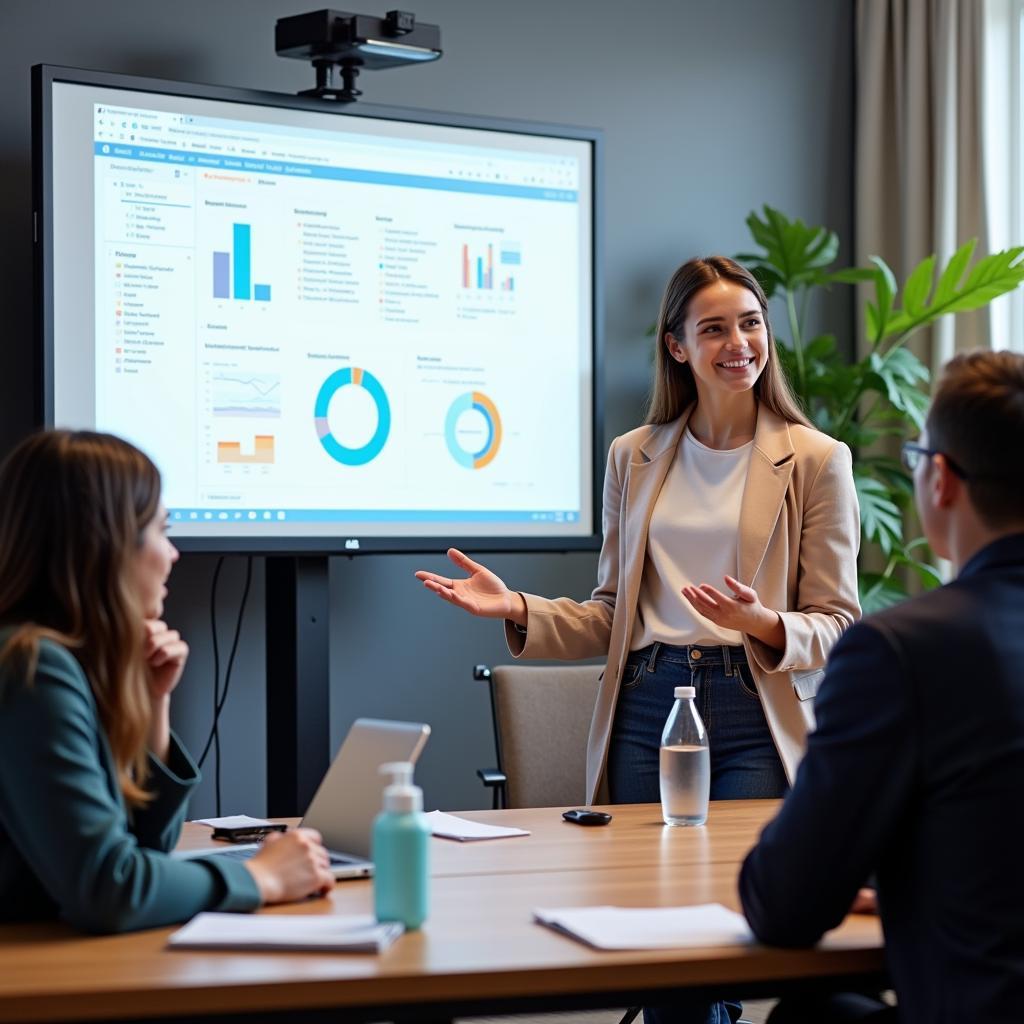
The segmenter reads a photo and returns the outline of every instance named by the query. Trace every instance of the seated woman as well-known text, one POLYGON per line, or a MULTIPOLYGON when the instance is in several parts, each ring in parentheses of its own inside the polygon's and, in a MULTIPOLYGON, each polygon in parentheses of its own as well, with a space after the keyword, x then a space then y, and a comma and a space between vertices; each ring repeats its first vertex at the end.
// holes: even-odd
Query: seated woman
POLYGON ((169 705, 189 652, 185 642, 161 620, 166 579, 179 554, 167 538, 159 475, 151 461, 133 446, 111 435, 49 430, 22 441, 0 468, 0 827, 0 917, 9 920, 60 917, 79 928, 99 932, 125 931, 180 922, 203 910, 245 910, 326 892, 333 883, 319 834, 303 829, 272 837, 251 861, 176 860, 167 854, 177 841, 189 792, 199 781, 198 769, 169 728, 169 705))

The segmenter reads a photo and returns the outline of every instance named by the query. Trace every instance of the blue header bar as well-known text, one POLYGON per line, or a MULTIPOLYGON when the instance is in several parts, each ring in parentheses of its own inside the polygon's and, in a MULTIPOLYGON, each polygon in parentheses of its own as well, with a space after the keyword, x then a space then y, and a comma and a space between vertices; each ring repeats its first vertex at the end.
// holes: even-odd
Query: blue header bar
POLYGON ((574 203, 578 202, 578 191, 454 179, 272 160, 233 157, 144 146, 127 146, 118 144, 94 142, 94 152, 97 157, 159 163, 171 166, 191 166, 212 169, 315 178, 392 186, 574 203))

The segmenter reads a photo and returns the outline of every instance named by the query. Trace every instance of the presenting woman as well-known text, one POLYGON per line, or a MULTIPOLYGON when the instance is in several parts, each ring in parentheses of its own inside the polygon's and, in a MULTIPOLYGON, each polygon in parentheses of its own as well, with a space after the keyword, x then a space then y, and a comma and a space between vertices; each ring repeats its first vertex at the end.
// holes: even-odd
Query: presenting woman
POLYGON ((608 658, 590 729, 587 759, 587 801, 652 802, 659 800, 659 742, 677 685, 693 685, 710 740, 712 799, 781 796, 803 753, 815 690, 831 647, 859 614, 856 573, 860 523, 848 448, 812 427, 791 396, 775 351, 765 296, 755 277, 731 259, 712 257, 688 261, 675 272, 665 292, 658 321, 654 389, 646 425, 613 440, 609 452, 603 498, 603 541, 596 588, 589 600, 549 599, 510 591, 493 573, 453 548, 448 555, 467 578, 417 571, 428 590, 475 615, 505 619, 508 644, 514 656, 561 659, 608 658))
POLYGON ((199 780, 198 770, 169 727, 169 705, 189 652, 186 643, 161 620, 167 577, 179 554, 167 538, 158 472, 148 458, 126 442, 105 434, 48 430, 19 444, 0 468, 0 808, 0 918, 8 920, 59 917, 86 931, 124 931, 180 922, 203 910, 243 910, 326 892, 333 882, 319 835, 306 829, 272 837, 250 861, 175 860, 167 854, 177 841, 189 792, 199 780))

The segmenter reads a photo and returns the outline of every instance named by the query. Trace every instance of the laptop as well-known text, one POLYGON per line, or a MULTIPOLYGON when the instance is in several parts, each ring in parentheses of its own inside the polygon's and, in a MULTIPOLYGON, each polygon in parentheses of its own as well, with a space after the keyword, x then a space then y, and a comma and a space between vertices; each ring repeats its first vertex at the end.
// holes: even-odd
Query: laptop
MULTIPOLYGON (((370 858, 372 822, 382 807, 382 791, 388 780, 378 772, 381 765, 390 762, 416 762, 430 734, 429 724, 358 718, 353 724, 321 782, 300 824, 319 831, 330 856, 332 873, 336 879, 367 877, 373 874, 373 864, 370 858)), ((211 854, 207 848, 192 855, 248 859, 260 849, 260 844, 237 845, 211 854)))

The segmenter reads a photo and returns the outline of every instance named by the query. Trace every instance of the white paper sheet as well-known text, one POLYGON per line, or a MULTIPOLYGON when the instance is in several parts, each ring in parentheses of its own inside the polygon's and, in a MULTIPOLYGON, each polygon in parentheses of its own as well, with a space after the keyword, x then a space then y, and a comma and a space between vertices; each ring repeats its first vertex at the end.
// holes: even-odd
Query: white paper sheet
POLYGON ((404 931, 403 925, 397 922, 379 923, 370 915, 311 915, 243 914, 206 912, 199 914, 183 927, 170 935, 168 942, 170 947, 193 949, 227 948, 277 950, 315 950, 377 953, 385 949, 404 931))
POLYGON ((523 829, 483 824, 436 810, 427 814, 433 835, 460 841, 472 841, 530 835, 528 831, 523 829))
POLYGON ((549 909, 534 909, 536 921, 595 948, 603 950, 627 950, 735 945, 753 942, 753 936, 743 916, 719 904, 659 908, 629 908, 608 906, 549 909))
POLYGON ((214 828, 254 828, 274 824, 267 819, 257 818, 242 814, 201 819, 195 819, 195 823, 207 825, 214 828))
POLYGON ((217 844, 200 848, 182 849, 177 849, 170 851, 169 856, 174 859, 181 860, 191 860, 213 855, 222 855, 229 852, 238 853, 248 851, 257 851, 261 845, 257 843, 235 844, 229 844, 221 842, 217 844))

